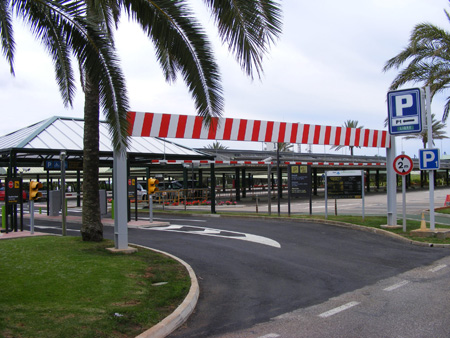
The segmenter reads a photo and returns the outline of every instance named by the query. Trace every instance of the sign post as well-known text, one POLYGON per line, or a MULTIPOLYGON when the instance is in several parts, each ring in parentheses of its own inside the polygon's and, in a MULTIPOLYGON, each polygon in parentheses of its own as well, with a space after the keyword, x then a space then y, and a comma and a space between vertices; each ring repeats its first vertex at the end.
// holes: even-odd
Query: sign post
POLYGON ((422 132, 422 112, 423 108, 422 91, 419 87, 411 89, 392 91, 388 93, 388 101, 389 131, 391 135, 418 133, 422 132))
POLYGON ((440 165, 439 153, 439 149, 434 149, 433 146, 432 120, 431 109, 431 96, 430 87, 427 85, 426 90, 427 122, 427 128, 428 144, 427 149, 419 149, 419 162, 420 170, 429 170, 429 182, 430 224, 430 230, 435 231, 435 223, 434 200, 434 170, 439 169, 440 165))
POLYGON ((290 216, 291 202, 291 198, 294 197, 298 198, 301 197, 305 197, 309 198, 309 214, 312 215, 312 205, 311 182, 311 166, 309 165, 306 166, 302 165, 289 165, 288 168, 288 213, 290 216))
POLYGON ((406 232, 406 175, 412 171, 413 165, 413 160, 408 156, 403 154, 398 156, 394 159, 394 169, 396 173, 402 176, 402 201, 403 221, 403 232, 406 232))
MULTIPOLYGON (((388 226, 397 226, 396 197, 396 174, 395 176, 396 167, 401 173, 404 169, 395 166, 395 136, 405 134, 422 133, 423 125, 423 114, 424 110, 423 90, 420 88, 411 88, 413 89, 398 90, 388 92, 387 97, 389 132, 391 136, 391 149, 387 149, 387 183, 388 211, 387 216, 388 226)), ((402 166, 408 163, 403 163, 403 161, 399 161, 396 166, 402 166)))

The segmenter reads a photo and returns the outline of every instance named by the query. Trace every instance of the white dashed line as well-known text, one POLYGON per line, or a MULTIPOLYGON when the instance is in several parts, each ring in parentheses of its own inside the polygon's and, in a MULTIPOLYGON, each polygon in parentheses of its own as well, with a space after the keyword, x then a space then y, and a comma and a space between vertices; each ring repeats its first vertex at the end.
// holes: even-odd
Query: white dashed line
POLYGON ((409 281, 404 281, 397 283, 388 287, 382 290, 387 291, 392 291, 401 287, 409 283, 409 281))
POLYGON ((348 309, 361 303, 354 301, 333 309, 323 313, 319 315, 319 317, 324 318, 330 317, 331 316, 348 309))
POLYGON ((442 269, 447 267, 447 265, 443 264, 430 269, 429 271, 432 272, 436 272, 442 269))
POLYGON ((270 334, 266 334, 266 335, 258 337, 259 338, 276 338, 281 336, 279 334, 271 333, 270 334))

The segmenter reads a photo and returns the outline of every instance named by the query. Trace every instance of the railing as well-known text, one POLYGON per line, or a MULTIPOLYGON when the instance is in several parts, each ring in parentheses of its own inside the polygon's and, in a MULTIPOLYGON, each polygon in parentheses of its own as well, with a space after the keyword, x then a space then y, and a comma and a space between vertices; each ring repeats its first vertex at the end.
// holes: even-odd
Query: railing
POLYGON ((159 191, 153 195, 153 199, 154 203, 165 205, 174 205, 190 203, 194 201, 207 201, 210 197, 209 189, 205 188, 206 189, 185 189, 173 190, 159 191))

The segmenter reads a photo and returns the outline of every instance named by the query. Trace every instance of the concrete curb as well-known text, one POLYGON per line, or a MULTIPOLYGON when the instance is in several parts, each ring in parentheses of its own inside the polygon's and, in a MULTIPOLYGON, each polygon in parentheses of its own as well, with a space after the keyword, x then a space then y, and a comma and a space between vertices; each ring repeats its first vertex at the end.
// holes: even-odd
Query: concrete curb
POLYGON ((313 223, 318 223, 332 225, 340 227, 349 228, 355 230, 363 231, 385 236, 414 245, 428 247, 450 248, 450 244, 439 244, 424 242, 415 241, 404 237, 386 230, 359 225, 337 221, 324 220, 314 219, 300 219, 303 221, 313 223))
POLYGON ((200 291, 198 281, 194 271, 191 266, 179 258, 166 252, 140 245, 132 244, 134 246, 143 248, 157 252, 172 258, 184 265, 188 272, 191 280, 191 286, 188 294, 182 303, 170 315, 154 326, 137 336, 135 338, 161 338, 165 337, 176 330, 178 328, 187 320, 194 310, 198 300, 200 291))

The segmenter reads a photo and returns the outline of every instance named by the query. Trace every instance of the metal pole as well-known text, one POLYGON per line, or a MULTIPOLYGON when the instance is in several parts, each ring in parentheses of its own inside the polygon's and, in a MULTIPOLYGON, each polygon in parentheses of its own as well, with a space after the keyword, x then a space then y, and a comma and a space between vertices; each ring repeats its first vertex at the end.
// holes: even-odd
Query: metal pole
POLYGON ((280 217, 281 206, 281 202, 280 198, 281 198, 282 180, 280 173, 280 165, 279 148, 278 144, 276 144, 277 148, 277 182, 278 180, 277 189, 278 193, 277 194, 277 203, 278 217, 280 217))
POLYGON ((34 234, 34 200, 30 200, 29 203, 30 221, 30 233, 33 234, 34 234))
MULTIPOLYGON (((364 172, 364 170, 361 170, 361 175, 362 183, 362 219, 364 222, 365 218, 365 196, 364 181, 365 177, 364 172)), ((369 182, 371 180, 368 178, 369 182)), ((370 177, 369 175, 367 176, 370 177)))
POLYGON ((393 167, 395 156, 396 158, 396 150, 395 137, 391 135, 390 142, 391 147, 386 149, 386 157, 387 161, 386 166, 387 175, 386 179, 387 189, 387 226, 397 226, 396 194, 397 189, 396 178, 396 174, 393 167))
MULTIPOLYGON (((428 129, 427 127, 428 145, 429 149, 433 148, 432 120, 431 107, 431 95, 430 86, 426 86, 426 105, 427 121, 428 129)), ((430 212, 430 230, 435 231, 435 224, 434 201, 434 171, 429 169, 429 190, 430 212)))
POLYGON ((291 166, 289 165, 287 166, 288 176, 288 215, 290 218, 291 212, 291 166))
POLYGON ((268 164, 268 211, 269 217, 271 214, 271 180, 271 164, 268 164))
POLYGON ((149 194, 149 219, 150 223, 153 223, 153 194, 149 194))
POLYGON ((327 171, 325 171, 325 175, 324 177, 325 183, 324 181, 325 187, 325 219, 327 219, 328 215, 328 199, 327 182, 327 171))
POLYGON ((210 191, 211 199, 211 213, 214 214, 216 213, 216 190, 215 192, 216 186, 215 167, 214 163, 211 163, 210 166, 210 175, 211 179, 210 181, 211 187, 210 191))
POLYGON ((402 175, 402 204, 403 228, 403 232, 406 232, 406 182, 405 175, 402 175))
POLYGON ((67 235, 66 226, 66 209, 65 204, 66 206, 65 197, 65 165, 66 153, 67 152, 63 151, 60 153, 61 169, 61 189, 62 219, 62 235, 65 236, 67 235))
POLYGON ((120 250, 128 248, 128 234, 127 221, 128 217, 127 212, 127 166, 126 149, 122 149, 118 151, 114 151, 113 185, 115 201, 114 205, 115 211, 114 228, 115 234, 114 238, 115 242, 115 248, 120 250))

